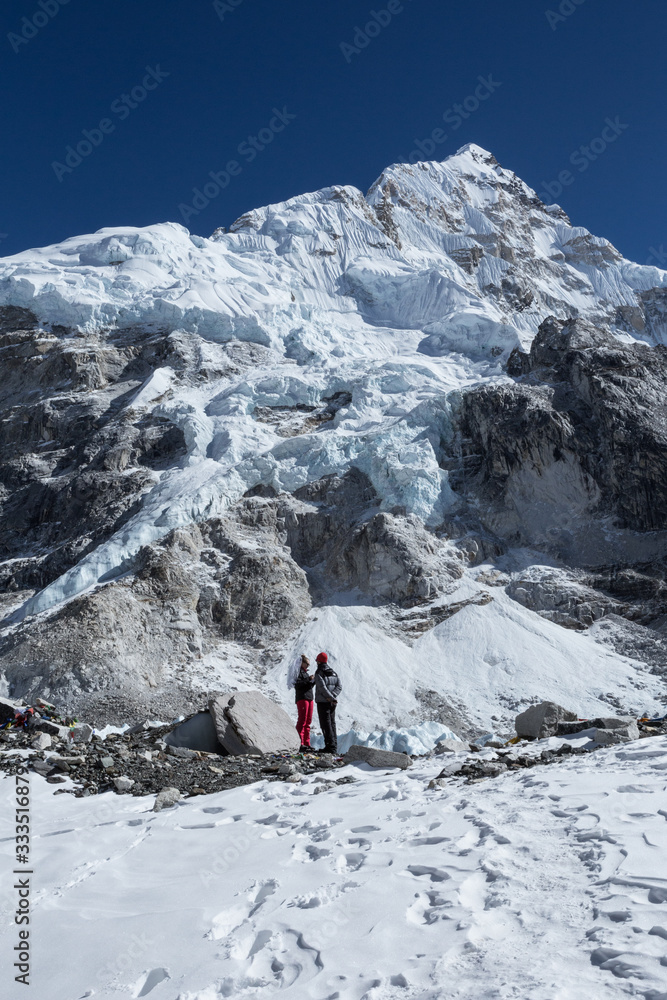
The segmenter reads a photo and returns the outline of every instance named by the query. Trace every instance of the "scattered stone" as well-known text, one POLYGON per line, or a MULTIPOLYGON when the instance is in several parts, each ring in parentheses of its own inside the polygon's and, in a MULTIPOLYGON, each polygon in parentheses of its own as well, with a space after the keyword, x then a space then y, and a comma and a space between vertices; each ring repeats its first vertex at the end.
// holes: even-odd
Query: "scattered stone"
POLYGON ((286 762, 279 766, 277 772, 279 775, 286 776, 292 775, 295 773, 296 769, 295 765, 291 763, 286 762))
POLYGON ((170 755, 187 759, 198 758, 200 754, 195 750, 184 747, 168 745, 167 747, 167 751, 170 755))
POLYGON ((134 780, 125 775, 123 775, 118 777, 114 778, 114 785, 119 793, 124 793, 129 791, 136 782, 134 780))
POLYGON ((100 764, 103 769, 108 770, 114 767, 114 762, 113 758, 109 757, 101 757, 100 760, 100 764))
POLYGON ((56 774, 50 774, 46 776, 46 781, 49 783, 62 783, 67 780, 64 776, 56 774))
POLYGON ((39 718, 31 728, 34 731, 47 733, 52 736, 60 739, 69 740, 69 727, 58 724, 49 720, 39 718))
POLYGON ((32 769, 37 773, 45 777, 53 771, 53 766, 50 761, 38 759, 31 762, 32 769))
POLYGON ((516 717, 515 722, 516 732, 519 737, 531 739, 540 739, 556 735, 559 722, 567 721, 577 721, 577 715, 553 702, 546 701, 534 706, 532 706, 516 717))
POLYGON ((334 764, 335 759, 332 754, 321 754, 317 759, 315 763, 315 767, 324 769, 332 767, 334 764))
POLYGON ((164 809, 174 807, 181 797, 181 793, 178 788, 170 787, 165 787, 158 793, 154 804, 153 811, 158 812, 164 809))
POLYGON ((296 773, 289 775, 286 779, 286 783, 300 784, 302 780, 302 776, 296 773))
POLYGON ((31 740, 31 747, 38 751, 43 751, 51 747, 52 741, 51 736, 47 733, 40 733, 31 740))
POLYGON ((93 736, 93 727, 85 723, 83 724, 77 724, 70 729, 69 734, 71 740, 76 743, 87 743, 91 741, 93 736))
POLYGON ((131 736, 139 734, 150 730, 150 727, 147 721, 144 721, 131 727, 125 731, 124 735, 131 736))
POLYGON ((359 745, 352 745, 344 756, 345 763, 351 763, 356 761, 367 762, 370 766, 379 768, 392 767, 407 769, 412 763, 412 759, 408 755, 359 745))

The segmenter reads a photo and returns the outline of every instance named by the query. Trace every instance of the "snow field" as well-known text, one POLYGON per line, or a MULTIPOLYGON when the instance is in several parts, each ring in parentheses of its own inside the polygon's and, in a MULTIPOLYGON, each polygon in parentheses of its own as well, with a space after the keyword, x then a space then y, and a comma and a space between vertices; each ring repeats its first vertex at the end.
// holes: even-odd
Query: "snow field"
MULTIPOLYGON (((655 738, 466 786, 458 778, 433 791, 426 787, 444 759, 416 762, 408 772, 374 771, 362 765, 305 779, 299 784, 263 783, 184 801, 170 811, 151 813, 153 799, 107 795, 81 800, 53 794, 50 785, 33 775, 33 990, 54 1000, 91 996, 191 1000, 282 995, 300 1000, 437 1000, 580 1000, 662 996, 667 989, 666 946, 667 738, 655 738)), ((10 864, 14 849, 11 822, 14 781, 2 782, 2 850, 10 864)), ((6 955, 14 942, 12 891, 3 891, 2 949, 6 955)), ((23 996, 22 987, 11 985, 8 998, 23 996)), ((532 746, 534 752, 559 740, 532 746)))

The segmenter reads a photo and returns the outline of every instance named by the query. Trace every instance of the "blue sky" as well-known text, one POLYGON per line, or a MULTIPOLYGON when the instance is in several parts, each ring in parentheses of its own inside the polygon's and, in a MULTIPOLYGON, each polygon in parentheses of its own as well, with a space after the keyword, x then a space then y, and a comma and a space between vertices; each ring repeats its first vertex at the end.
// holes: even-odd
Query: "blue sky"
POLYGON ((3 155, 1 160, 0 253, 8 254, 107 226, 183 221, 194 234, 207 235, 252 208, 335 183, 352 183, 365 191, 387 165, 422 149, 424 159, 443 159, 468 141, 478 142, 542 194, 545 185, 575 222, 610 240, 628 257, 643 262, 656 253, 667 268, 667 197, 664 176, 667 7, 652 0, 511 0, 469 0, 464 4, 435 0, 206 0, 4 0, 0 33, 3 155))

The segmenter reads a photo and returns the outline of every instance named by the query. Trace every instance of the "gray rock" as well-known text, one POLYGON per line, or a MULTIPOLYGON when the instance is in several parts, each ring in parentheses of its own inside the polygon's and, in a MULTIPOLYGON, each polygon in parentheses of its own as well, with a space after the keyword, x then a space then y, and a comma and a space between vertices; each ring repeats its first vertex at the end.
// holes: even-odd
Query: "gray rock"
POLYGON ((65 740, 69 740, 69 735, 70 731, 69 727, 60 725, 49 720, 43 719, 39 719, 32 727, 33 731, 47 733, 54 737, 65 740))
POLYGON ((593 737, 594 741, 604 746, 627 742, 639 739, 639 732, 637 724, 633 721, 631 724, 623 727, 596 729, 593 737))
POLYGON ((115 762, 114 762, 113 758, 107 756, 100 759, 100 765, 106 770, 107 770, 113 767, 115 762))
POLYGON ((84 723, 82 724, 78 724, 70 729, 70 737, 74 743, 87 743, 92 740, 93 732, 93 727, 84 723))
POLYGON ((282 776, 292 775, 296 772, 296 768, 294 764, 288 763, 287 762, 280 765, 277 773, 282 776))
POLYGON ((226 715, 242 742, 248 747, 254 747, 262 753, 272 753, 288 750, 299 750, 300 742, 294 722, 280 706, 270 701, 258 691, 249 691, 236 693, 231 697, 226 711, 226 715))
POLYGON ((50 761, 37 759, 32 763, 32 767, 34 771, 42 776, 46 776, 52 772, 53 766, 50 761))
POLYGON ((412 759, 408 755, 359 745, 352 745, 343 758, 346 763, 350 763, 358 761, 369 763, 371 767, 383 768, 390 768, 395 767, 403 769, 407 769, 412 763, 412 759))
POLYGON ((468 744, 458 740, 448 738, 439 741, 435 747, 435 754, 438 755, 449 753, 459 754, 468 752, 468 744))
POLYGON ((516 717, 515 722, 516 732, 519 737, 533 739, 540 739, 556 735, 559 721, 576 721, 578 715, 552 702, 546 701, 527 709, 516 717))
POLYGON ((158 793, 153 807, 153 811, 158 812, 164 809, 174 807, 181 797, 181 792, 176 787, 165 787, 158 793))
POLYGON ((125 775, 124 775, 114 778, 114 783, 116 788, 119 793, 123 793, 128 792, 135 783, 134 780, 125 775))
POLYGON ((51 746, 52 740, 50 735, 46 733, 40 733, 32 739, 31 744, 32 748, 38 751, 43 751, 47 749, 51 746))
POLYGON ((557 727, 556 736, 563 736, 575 734, 590 729, 611 729, 623 728, 635 724, 635 719, 631 717, 600 717, 598 718, 583 720, 578 720, 575 722, 560 722, 557 727))
POLYGON ((168 745, 167 750, 168 753, 173 756, 183 758, 196 759, 200 756, 197 751, 186 747, 168 745))
POLYGON ((4 698, 0 698, 0 725, 9 720, 13 720, 17 711, 19 711, 19 706, 10 700, 4 698))
POLYGON ((233 756, 243 755, 253 752, 257 752, 255 747, 248 747, 240 737, 226 714, 226 710, 233 695, 229 694, 224 694, 211 699, 209 703, 209 711, 213 720, 218 740, 227 753, 233 756))
POLYGON ((630 715, 625 717, 607 717, 593 721, 596 728, 611 730, 618 729, 624 729, 630 727, 634 727, 638 733, 636 719, 630 715))

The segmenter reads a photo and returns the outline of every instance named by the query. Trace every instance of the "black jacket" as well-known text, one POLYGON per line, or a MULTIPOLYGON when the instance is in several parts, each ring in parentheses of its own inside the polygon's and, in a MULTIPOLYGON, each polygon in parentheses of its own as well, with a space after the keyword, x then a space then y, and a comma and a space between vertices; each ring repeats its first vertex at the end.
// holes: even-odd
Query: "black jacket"
POLYGON ((315 679, 300 671, 294 685, 295 691, 295 702, 302 700, 313 701, 313 688, 315 684, 315 679))
POLYGON ((342 686, 338 675, 332 668, 325 664, 320 664, 316 670, 315 679, 316 688, 315 699, 317 703, 331 702, 337 699, 342 690, 342 686))

